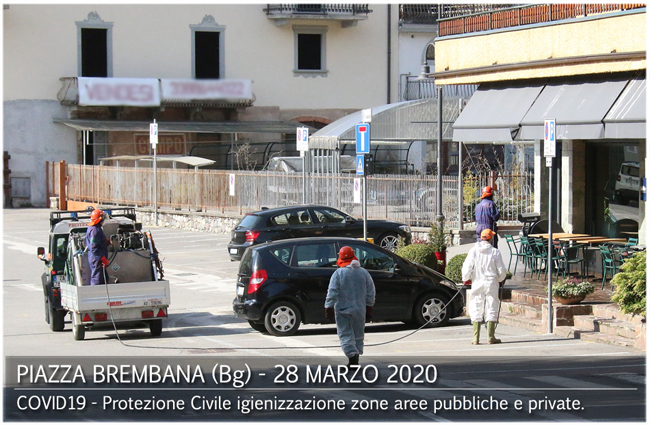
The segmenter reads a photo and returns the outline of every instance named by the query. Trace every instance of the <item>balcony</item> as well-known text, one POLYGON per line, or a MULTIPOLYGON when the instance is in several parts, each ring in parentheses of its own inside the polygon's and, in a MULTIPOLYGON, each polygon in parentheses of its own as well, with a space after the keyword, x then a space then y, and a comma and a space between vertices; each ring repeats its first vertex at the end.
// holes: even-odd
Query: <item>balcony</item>
POLYGON ((444 36, 473 33, 483 31, 541 23, 581 17, 591 16, 605 13, 618 12, 646 7, 646 4, 549 4, 545 5, 529 5, 519 6, 503 9, 487 10, 458 17, 459 16, 442 17, 439 21, 439 36, 444 36))
MULTIPOLYGON (((404 87, 404 91, 402 94, 402 99, 407 101, 425 99, 430 99, 437 98, 437 91, 435 80, 431 79, 425 79, 423 80, 413 76, 407 76, 404 87)), ((478 85, 470 84, 462 84, 458 85, 446 85, 442 86, 443 99, 452 98, 456 98, 469 99, 478 87, 478 85)))
POLYGON ((440 19, 457 17, 475 13, 513 7, 513 4, 400 4, 399 17, 400 25, 408 25, 412 24, 425 25, 434 25, 440 19))
POLYGON ((368 8, 368 4, 267 4, 267 8, 263 9, 267 16, 267 18, 273 20, 276 26, 281 26, 286 25, 292 20, 319 20, 340 21, 343 28, 355 26, 358 21, 368 19, 368 13, 373 12, 368 8))

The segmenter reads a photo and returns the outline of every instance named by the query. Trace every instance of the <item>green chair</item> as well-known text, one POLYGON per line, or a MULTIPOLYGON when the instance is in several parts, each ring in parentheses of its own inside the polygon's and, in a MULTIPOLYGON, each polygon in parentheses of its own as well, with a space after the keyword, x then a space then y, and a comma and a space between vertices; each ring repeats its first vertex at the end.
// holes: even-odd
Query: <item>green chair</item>
MULTIPOLYGON (((548 262, 548 250, 546 240, 535 240, 535 244, 537 251, 536 258, 540 259, 540 267, 538 270, 538 280, 542 270, 541 266, 544 266, 545 278, 548 276, 549 265, 548 262)), ((557 252, 557 248, 555 244, 553 244, 553 251, 551 255, 551 260, 553 264, 559 264, 562 259, 561 255, 557 252)), ((559 275, 559 267, 555 267, 556 281, 559 275)))
POLYGON ((519 252, 524 254, 524 271, 523 275, 525 278, 527 268, 530 264, 531 274, 532 278, 535 269, 536 263, 535 251, 532 244, 533 239, 526 236, 522 236, 520 240, 520 245, 519 252))
MULTIPOLYGON (((602 244, 599 248, 601 254, 602 264, 602 285, 601 289, 604 289, 605 284, 608 273, 611 273, 611 280, 619 269, 622 262, 616 258, 615 254, 610 247, 602 244)), ((613 285, 611 287, 613 290, 613 285)))
POLYGON ((579 277, 582 279, 586 277, 585 266, 585 259, 579 257, 579 250, 583 247, 587 245, 581 244, 569 245, 568 243, 560 247, 560 254, 562 258, 560 263, 563 270, 563 277, 567 277, 567 273, 570 277, 571 273, 571 266, 577 264, 580 266, 580 273, 579 277))
MULTIPOLYGON (((520 252, 517 245, 521 238, 515 238, 510 235, 505 235, 506 240, 510 251, 510 258, 508 268, 510 272, 511 263, 514 256, 515 260, 515 266, 513 274, 516 274, 517 264, 521 256, 525 262, 527 256, 525 252, 520 252)), ((525 276, 525 271, 524 274, 525 276)))

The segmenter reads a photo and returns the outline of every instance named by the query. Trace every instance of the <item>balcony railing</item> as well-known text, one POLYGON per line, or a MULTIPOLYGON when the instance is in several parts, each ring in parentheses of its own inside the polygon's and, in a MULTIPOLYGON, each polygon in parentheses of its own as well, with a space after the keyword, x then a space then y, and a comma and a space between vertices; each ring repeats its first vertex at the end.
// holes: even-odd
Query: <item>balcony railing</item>
POLYGON ((440 18, 439 23, 439 36, 445 36, 470 33, 518 26, 523 25, 556 21, 605 13, 645 8, 646 4, 548 4, 546 5, 528 5, 469 14, 465 16, 440 18))
POLYGON ((517 5, 511 4, 400 4, 399 17, 400 23, 407 24, 435 24, 440 19, 456 17, 481 12, 492 10, 512 7, 517 5))
POLYGON ((267 4, 267 8, 264 9, 267 15, 274 15, 311 14, 326 15, 330 14, 337 15, 366 15, 372 11, 368 8, 368 4, 267 4))

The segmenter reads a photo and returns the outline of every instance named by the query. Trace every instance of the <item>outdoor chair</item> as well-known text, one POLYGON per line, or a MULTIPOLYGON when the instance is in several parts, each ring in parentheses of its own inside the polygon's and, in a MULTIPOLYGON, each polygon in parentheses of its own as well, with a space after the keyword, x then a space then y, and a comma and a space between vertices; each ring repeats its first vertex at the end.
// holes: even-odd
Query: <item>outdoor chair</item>
MULTIPOLYGON (((513 274, 516 274, 517 264, 521 256, 526 262, 526 253, 522 251, 522 252, 518 249, 517 244, 521 238, 515 238, 510 235, 505 235, 506 240, 510 251, 510 258, 508 268, 510 272, 511 263, 514 256, 515 260, 515 266, 513 274)), ((524 274, 525 276, 525 271, 524 274)))
POLYGON ((579 257, 579 250, 587 244, 579 244, 569 245, 568 243, 562 246, 560 251, 562 258, 560 263, 563 270, 563 277, 570 276, 571 274, 571 266, 577 264, 580 266, 580 274, 579 276, 581 280, 586 277, 585 268, 585 259, 579 257))
POLYGON ((519 252, 524 254, 524 271, 523 276, 526 277, 526 271, 528 266, 530 266, 531 272, 531 278, 535 270, 536 262, 535 251, 532 245, 533 239, 526 236, 522 236, 520 240, 520 247, 519 252))
MULTIPOLYGON (((611 273, 610 281, 618 271, 622 261, 617 259, 615 254, 610 247, 602 244, 599 248, 601 254, 602 264, 602 285, 601 289, 605 289, 604 288, 608 273, 611 273)), ((613 283, 611 287, 613 290, 613 283)))
MULTIPOLYGON (((542 268, 541 267, 543 264, 544 268, 545 279, 548 275, 548 270, 550 265, 548 263, 548 251, 547 244, 545 240, 536 240, 535 245, 537 249, 537 253, 536 257, 541 260, 540 268, 538 270, 538 280, 540 276, 542 268)), ((553 251, 551 255, 551 260, 553 264, 558 265, 562 258, 558 252, 555 244, 553 244, 553 251)), ((556 281, 559 275, 559 267, 555 266, 556 281)))

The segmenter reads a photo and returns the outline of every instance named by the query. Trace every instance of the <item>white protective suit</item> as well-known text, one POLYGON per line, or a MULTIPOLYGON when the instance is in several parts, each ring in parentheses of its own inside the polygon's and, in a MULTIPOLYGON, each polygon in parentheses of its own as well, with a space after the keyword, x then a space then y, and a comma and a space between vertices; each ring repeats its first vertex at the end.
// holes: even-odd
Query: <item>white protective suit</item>
POLYGON ((506 275, 506 270, 499 250, 493 247, 489 241, 482 241, 477 243, 469 252, 467 257, 463 264, 462 271, 462 277, 463 281, 471 279, 472 283, 469 295, 469 313, 472 322, 481 322, 485 316, 485 322, 496 322, 498 318, 499 288, 499 283, 505 279, 506 275))
POLYGON ((374 305, 375 301, 375 287, 370 273, 360 266, 359 260, 352 260, 348 266, 337 269, 331 277, 324 308, 334 307, 337 330, 343 352, 348 357, 363 353, 366 307, 374 305))

